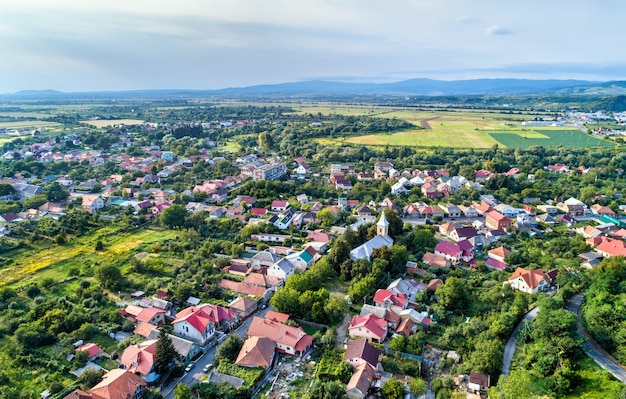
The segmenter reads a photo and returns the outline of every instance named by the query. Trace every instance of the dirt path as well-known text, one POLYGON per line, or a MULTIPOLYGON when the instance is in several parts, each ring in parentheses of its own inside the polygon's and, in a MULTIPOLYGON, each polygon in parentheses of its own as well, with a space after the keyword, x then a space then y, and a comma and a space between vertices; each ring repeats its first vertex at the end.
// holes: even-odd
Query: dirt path
POLYGON ((350 315, 348 314, 347 313, 341 323, 337 326, 337 348, 342 349, 345 341, 346 340, 347 332, 351 319, 350 315))
POLYGON ((439 117, 432 117, 434 118, 422 119, 420 120, 421 126, 422 124, 423 129, 428 130, 432 130, 432 128, 429 123, 429 121, 435 120, 441 118, 439 117))

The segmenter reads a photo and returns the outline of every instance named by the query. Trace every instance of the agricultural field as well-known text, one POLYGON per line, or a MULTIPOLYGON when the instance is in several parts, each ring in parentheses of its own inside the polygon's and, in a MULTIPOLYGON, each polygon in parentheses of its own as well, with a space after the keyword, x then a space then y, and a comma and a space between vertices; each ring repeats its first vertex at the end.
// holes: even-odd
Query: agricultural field
POLYGON ((44 121, 34 120, 32 121, 26 121, 4 122, 0 122, 0 128, 13 129, 32 129, 44 127, 47 128, 60 127, 60 123, 44 121))
POLYGON ((533 146, 554 147, 561 146, 569 148, 604 147, 611 147, 616 144, 605 140, 601 140, 586 134, 578 130, 548 129, 536 130, 526 132, 526 131, 514 133, 508 132, 494 132, 488 133, 503 146, 509 148, 527 148, 533 146))
POLYGON ((100 128, 108 126, 115 126, 124 124, 125 125, 136 125, 145 123, 145 120, 131 119, 122 119, 112 120, 103 119, 99 120, 91 120, 81 121, 81 122, 95 127, 100 128))

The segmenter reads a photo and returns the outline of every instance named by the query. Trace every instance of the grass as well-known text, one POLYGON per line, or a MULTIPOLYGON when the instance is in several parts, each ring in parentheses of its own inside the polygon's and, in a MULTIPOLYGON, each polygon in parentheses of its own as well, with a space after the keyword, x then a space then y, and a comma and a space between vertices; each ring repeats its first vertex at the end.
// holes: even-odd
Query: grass
POLYGON ((71 268, 80 268, 99 264, 104 262, 120 266, 124 265, 131 256, 153 243, 174 238, 178 233, 174 231, 146 228, 130 233, 120 233, 115 228, 107 227, 86 236, 72 239, 69 243, 62 246, 39 244, 31 248, 21 249, 3 256, 12 258, 12 263, 1 270, 0 279, 0 286, 33 283, 47 277, 57 281, 65 279, 71 268), (94 247, 97 240, 102 240, 105 246, 104 251, 95 251, 94 247))
POLYGON ((615 145, 614 143, 596 138, 588 135, 578 130, 552 129, 541 129, 543 130, 526 131, 513 134, 509 132, 495 132, 489 133, 499 142, 506 147, 513 148, 527 148, 533 146, 556 147, 561 145, 568 148, 606 147, 611 147, 615 145))
POLYGON ((5 122, 0 122, 0 128, 15 129, 31 128, 50 127, 57 127, 61 126, 58 122, 54 122, 40 121, 36 120, 34 121, 27 121, 5 122))

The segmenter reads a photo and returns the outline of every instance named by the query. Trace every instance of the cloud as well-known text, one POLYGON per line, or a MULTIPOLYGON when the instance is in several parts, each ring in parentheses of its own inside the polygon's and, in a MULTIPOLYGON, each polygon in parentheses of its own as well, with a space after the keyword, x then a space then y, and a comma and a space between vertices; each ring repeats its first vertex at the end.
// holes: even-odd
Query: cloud
POLYGON ((488 27, 485 31, 486 34, 490 36, 501 35, 511 35, 512 33, 511 31, 498 25, 495 25, 488 27))

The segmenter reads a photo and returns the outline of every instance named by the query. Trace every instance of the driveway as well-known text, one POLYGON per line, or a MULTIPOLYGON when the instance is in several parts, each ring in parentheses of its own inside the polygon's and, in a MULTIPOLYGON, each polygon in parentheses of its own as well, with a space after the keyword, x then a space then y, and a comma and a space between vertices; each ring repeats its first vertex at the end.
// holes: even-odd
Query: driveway
POLYGON ((596 362, 599 366, 608 371, 616 378, 626 384, 626 369, 621 365, 608 353, 595 342, 584 329, 580 321, 580 308, 583 298, 583 294, 576 294, 567 304, 566 309, 576 315, 578 333, 583 339, 583 346, 584 352, 596 362))
POLYGON ((525 322, 531 322, 537 315, 539 311, 538 307, 533 308, 533 309, 526 313, 522 321, 517 326, 507 342, 504 351, 503 358, 502 375, 509 375, 512 359, 515 352, 517 340, 518 335, 521 328, 525 322))

